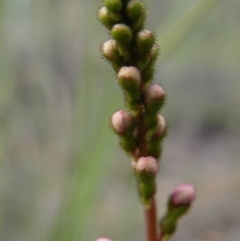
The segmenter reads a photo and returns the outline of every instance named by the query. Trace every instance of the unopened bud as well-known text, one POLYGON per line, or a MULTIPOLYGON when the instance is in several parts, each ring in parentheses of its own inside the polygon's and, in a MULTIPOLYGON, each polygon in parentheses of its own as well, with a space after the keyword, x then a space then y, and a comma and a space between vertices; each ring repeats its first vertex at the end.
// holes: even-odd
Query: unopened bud
POLYGON ((150 86, 145 90, 144 97, 144 101, 147 109, 151 112, 157 112, 161 108, 164 103, 166 95, 164 89, 158 84, 154 84, 150 86))
POLYGON ((158 123, 156 132, 154 133, 154 137, 158 139, 164 136, 166 132, 167 126, 166 120, 165 119, 162 115, 158 115, 157 117, 158 119, 158 123))
POLYGON ((106 28, 110 29, 112 28, 114 24, 118 23, 121 19, 121 15, 118 13, 111 11, 105 7, 103 7, 98 10, 98 17, 99 19, 106 28))
POLYGON ((111 120, 111 124, 115 132, 120 135, 125 135, 128 130, 133 126, 133 119, 131 115, 127 112, 123 110, 120 110, 118 111, 112 115, 111 120))
POLYGON ((144 5, 142 1, 138 0, 132 0, 127 4, 127 8, 126 10, 128 18, 133 19, 135 19, 141 17, 141 16, 146 14, 145 6, 144 5))
POLYGON ((110 239, 106 238, 102 237, 104 238, 100 238, 95 241, 113 241, 110 239))
POLYGON ((120 0, 104 0, 104 4, 109 10, 116 11, 120 11, 122 8, 122 1, 120 0))
POLYGON ((120 57, 118 51, 117 46, 117 42, 115 40, 111 39, 110 39, 106 41, 102 44, 102 45, 101 49, 103 54, 105 58, 111 62, 115 63, 118 62, 120 57))
POLYGON ((130 28, 127 25, 123 24, 115 24, 112 29, 111 32, 112 37, 121 45, 125 47, 129 47, 130 44, 132 40, 132 32, 130 28))
POLYGON ((152 71, 154 71, 154 65, 160 53, 160 47, 156 44, 154 44, 151 49, 147 52, 141 52, 141 49, 138 49, 139 53, 140 56, 137 59, 137 65, 142 71, 143 69, 143 75, 148 81, 150 77, 151 78, 152 71))
POLYGON ((145 29, 141 31, 140 31, 137 36, 136 45, 137 43, 137 49, 140 55, 142 55, 146 54, 150 51, 153 46, 155 41, 155 37, 153 32, 149 30, 145 29))
POLYGON ((188 184, 181 184, 175 189, 171 195, 170 199, 173 206, 186 206, 191 204, 192 202, 196 197, 195 191, 193 186, 188 184))
POLYGON ((149 58, 150 63, 154 63, 159 55, 160 55, 160 47, 156 44, 154 44, 150 51, 149 58))
POLYGON ((125 91, 130 92, 135 92, 138 88, 140 84, 141 80, 141 76, 139 70, 135 67, 129 66, 131 67, 123 67, 119 70, 118 75, 118 81, 120 85, 125 91))
POLYGON ((135 166, 136 171, 140 173, 145 173, 149 174, 156 175, 158 171, 158 164, 156 159, 150 156, 146 157, 143 157, 139 158, 135 166))

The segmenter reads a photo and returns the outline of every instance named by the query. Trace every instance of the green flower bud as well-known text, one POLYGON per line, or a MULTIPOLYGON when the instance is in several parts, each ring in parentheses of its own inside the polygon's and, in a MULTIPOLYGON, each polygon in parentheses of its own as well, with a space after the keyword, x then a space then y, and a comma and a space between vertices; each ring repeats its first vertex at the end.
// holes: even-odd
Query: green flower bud
POLYGON ((120 0, 104 0, 104 5, 110 10, 119 12, 122 8, 122 1, 120 0))
POLYGON ((103 7, 98 10, 98 17, 101 22, 104 26, 110 30, 113 26, 115 24, 121 21, 121 15, 115 12, 111 11, 105 7, 103 7))
POLYGON ((148 113, 157 113, 159 110, 163 105, 165 101, 166 96, 165 92, 162 87, 158 84, 155 84, 150 86, 145 90, 144 95, 144 101, 146 109, 148 113))
POLYGON ((140 31, 137 36, 136 42, 137 50, 140 56, 143 56, 150 52, 150 51, 153 46, 155 41, 155 37, 153 32, 149 30, 145 29, 141 31, 140 31))
POLYGON ((127 48, 130 46, 132 39, 132 32, 130 28, 127 25, 123 24, 115 24, 112 29, 111 32, 112 37, 121 45, 127 48))
POLYGON ((120 85, 126 92, 134 94, 135 93, 138 91, 141 80, 141 76, 139 70, 135 67, 131 67, 131 66, 129 67, 123 67, 119 70, 118 75, 118 81, 120 85))
POLYGON ((110 122, 112 127, 116 134, 118 134, 120 138, 119 144, 128 154, 132 155, 134 152, 136 148, 136 139, 134 135, 134 131, 135 125, 133 118, 131 114, 123 110, 120 110, 118 111, 112 115, 110 122))
POLYGON ((142 1, 138 0, 132 0, 127 4, 126 13, 129 19, 135 19, 140 17, 144 15, 146 15, 146 9, 142 1))
POLYGON ((176 188, 170 196, 168 203, 168 209, 166 213, 163 217, 160 222, 161 231, 164 236, 168 235, 170 236, 176 231, 177 225, 178 220, 185 214, 186 214, 196 196, 195 193, 194 187, 191 185, 186 184, 182 184, 176 188))
POLYGON ((137 161, 134 166, 136 173, 136 175, 139 181, 139 190, 142 203, 147 207, 148 207, 151 202, 151 201, 155 194, 156 190, 156 188, 155 179, 158 172, 158 164, 157 160, 153 157, 151 156, 147 156, 149 157, 140 157, 137 161))

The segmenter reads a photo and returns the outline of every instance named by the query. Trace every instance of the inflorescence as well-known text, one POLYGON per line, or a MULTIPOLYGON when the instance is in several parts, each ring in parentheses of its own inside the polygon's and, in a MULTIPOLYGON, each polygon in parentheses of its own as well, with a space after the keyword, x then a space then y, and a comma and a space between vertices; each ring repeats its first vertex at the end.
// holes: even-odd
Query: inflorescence
MULTIPOLYGON (((120 144, 123 149, 131 158, 134 171, 138 181, 139 192, 141 200, 146 209, 151 206, 156 192, 156 185, 155 181, 159 168, 159 161, 162 151, 162 143, 167 131, 167 124, 165 118, 159 114, 166 100, 166 91, 158 84, 152 84, 154 76, 156 60, 160 53, 160 48, 156 41, 154 32, 145 28, 146 12, 146 7, 141 0, 104 0, 104 6, 98 10, 98 17, 101 22, 109 31, 111 38, 103 43, 101 47, 101 52, 104 58, 109 61, 116 73, 118 83, 122 90, 124 95, 127 110, 120 110, 113 114, 111 118, 111 126, 115 133, 119 136, 120 144)), ((177 220, 181 215, 187 211, 195 196, 193 186, 186 185, 175 190, 169 200, 167 214, 160 220, 161 235, 171 235, 175 230, 177 220)))

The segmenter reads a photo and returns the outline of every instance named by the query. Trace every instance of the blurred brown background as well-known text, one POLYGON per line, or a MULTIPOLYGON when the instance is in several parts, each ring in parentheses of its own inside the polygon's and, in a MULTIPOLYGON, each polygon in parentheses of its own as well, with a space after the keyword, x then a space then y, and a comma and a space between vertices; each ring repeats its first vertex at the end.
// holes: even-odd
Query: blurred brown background
MULTIPOLYGON (((0 0, 0 184, 0 241, 93 241, 100 236, 106 236, 118 241, 144 241, 144 219, 136 190, 136 184, 130 168, 128 159, 119 148, 117 138, 109 128, 109 118, 113 112, 124 107, 122 94, 116 83, 114 74, 109 65, 100 58, 99 45, 108 38, 107 32, 96 19, 96 12, 102 1, 72 0, 0 0)), ((164 214, 167 195, 180 183, 193 183, 197 190, 197 199, 188 215, 181 220, 178 232, 172 241, 235 241, 240 239, 240 104, 240 13, 240 0, 147 0, 148 16, 147 27, 156 31, 162 50, 157 66, 155 82, 160 83, 168 92, 168 100, 163 112, 169 124, 169 134, 165 141, 158 186, 159 214, 164 214)))

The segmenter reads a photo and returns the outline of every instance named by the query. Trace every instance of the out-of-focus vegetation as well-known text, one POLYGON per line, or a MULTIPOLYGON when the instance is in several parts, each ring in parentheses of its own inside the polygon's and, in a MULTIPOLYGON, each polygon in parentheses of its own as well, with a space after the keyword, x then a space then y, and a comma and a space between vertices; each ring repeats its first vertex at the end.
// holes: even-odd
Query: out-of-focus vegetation
MULTIPOLYGON (((101 58, 99 52, 99 44, 108 38, 107 33, 96 19, 96 11, 102 1, 70 0, 66 1, 42 0, 0 0, 0 192, 0 241, 81 241, 94 240, 99 236, 107 236, 117 241, 144 240, 143 217, 128 159, 117 146, 117 138, 108 127, 109 116, 115 111, 124 107, 122 95, 114 80, 114 75, 110 67, 101 58)), ((169 96, 164 114, 169 124, 169 134, 165 142, 160 175, 158 197, 160 207, 159 213, 163 214, 167 196, 180 182, 191 182, 197 187, 198 197, 192 210, 182 222, 174 240, 217 241, 237 241, 240 236, 240 192, 240 161, 240 46, 240 2, 236 0, 148 0, 148 27, 156 31, 162 50, 157 66, 156 81, 165 87, 169 96)))

